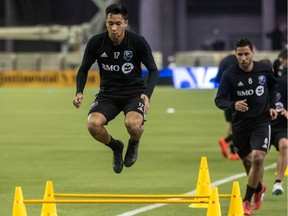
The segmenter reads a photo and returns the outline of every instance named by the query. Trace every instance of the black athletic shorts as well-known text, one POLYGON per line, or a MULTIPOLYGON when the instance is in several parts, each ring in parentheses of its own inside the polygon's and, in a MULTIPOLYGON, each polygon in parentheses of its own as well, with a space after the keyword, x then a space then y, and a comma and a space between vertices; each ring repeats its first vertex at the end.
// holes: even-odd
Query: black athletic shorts
POLYGON ((232 110, 230 109, 226 109, 225 111, 224 109, 224 114, 226 122, 231 122, 232 120, 232 110))
POLYGON ((267 153, 269 151, 270 147, 270 139, 271 127, 269 122, 265 123, 263 123, 255 124, 253 127, 243 131, 233 130, 233 146, 235 150, 238 154, 240 158, 244 158, 246 156, 253 150, 259 150, 263 151, 267 153))
POLYGON ((277 151, 279 151, 279 143, 280 139, 285 138, 287 139, 287 129, 283 128, 272 128, 271 131, 271 145, 274 145, 277 151))
POLYGON ((122 111, 123 111, 125 116, 128 112, 133 111, 140 113, 143 117, 143 123, 144 121, 144 103, 143 99, 138 96, 115 96, 98 94, 95 99, 92 105, 88 114, 88 115, 94 112, 97 112, 103 114, 107 120, 106 124, 113 119, 122 111))

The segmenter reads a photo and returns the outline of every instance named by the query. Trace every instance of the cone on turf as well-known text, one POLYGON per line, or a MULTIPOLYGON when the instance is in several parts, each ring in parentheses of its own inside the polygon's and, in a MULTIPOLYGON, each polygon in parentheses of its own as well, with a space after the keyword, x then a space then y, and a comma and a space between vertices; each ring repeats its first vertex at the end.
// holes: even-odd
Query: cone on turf
POLYGON ((287 176, 288 176, 288 167, 287 165, 284 175, 287 176))
POLYGON ((209 202, 206 216, 221 216, 221 209, 219 200, 218 189, 217 187, 213 187, 211 193, 210 199, 209 202))
POLYGON ((239 182, 233 182, 233 184, 231 196, 230 200, 229 211, 228 216, 242 216, 244 215, 242 203, 243 202, 242 199, 241 195, 240 190, 239 182))
MULTIPOLYGON (((57 212, 56 205, 55 203, 43 203, 42 207, 41 216, 57 216, 57 212)), ((52 181, 47 181, 46 186, 44 198, 44 200, 53 201, 55 200, 54 195, 54 193, 52 181)))
MULTIPOLYGON (((203 196, 210 196, 211 192, 210 176, 208 167, 207 158, 204 156, 202 156, 199 170, 197 183, 196 190, 196 194, 194 195, 203 196)), ((195 208, 207 208, 208 206, 208 204, 209 198, 194 198, 196 199, 194 200, 206 202, 204 203, 193 203, 188 207, 195 208)))
POLYGON ((23 197, 22 191, 21 187, 16 187, 15 191, 14 200, 12 216, 27 216, 26 208, 24 203, 23 200, 24 200, 23 197))

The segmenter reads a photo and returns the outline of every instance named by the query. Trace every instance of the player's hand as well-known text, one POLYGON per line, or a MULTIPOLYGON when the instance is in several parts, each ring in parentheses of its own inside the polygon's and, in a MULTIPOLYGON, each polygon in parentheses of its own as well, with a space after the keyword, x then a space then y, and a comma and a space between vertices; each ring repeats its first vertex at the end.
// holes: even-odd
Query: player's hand
POLYGON ((284 108, 283 107, 280 111, 280 114, 286 117, 287 119, 288 117, 288 113, 286 109, 284 108))
POLYGON ((149 104, 149 99, 147 95, 143 94, 140 96, 143 100, 144 102, 145 107, 144 105, 144 114, 147 114, 149 110, 149 106, 150 102, 149 104))
POLYGON ((235 110, 242 112, 245 112, 249 110, 248 105, 246 102, 247 101, 245 98, 244 100, 236 101, 234 105, 235 110))
POLYGON ((278 114, 276 110, 274 108, 270 108, 269 111, 271 118, 271 120, 275 120, 276 119, 278 114))
POLYGON ((77 93, 77 94, 73 99, 73 105, 77 108, 79 108, 81 106, 83 98, 83 94, 81 93, 77 93))

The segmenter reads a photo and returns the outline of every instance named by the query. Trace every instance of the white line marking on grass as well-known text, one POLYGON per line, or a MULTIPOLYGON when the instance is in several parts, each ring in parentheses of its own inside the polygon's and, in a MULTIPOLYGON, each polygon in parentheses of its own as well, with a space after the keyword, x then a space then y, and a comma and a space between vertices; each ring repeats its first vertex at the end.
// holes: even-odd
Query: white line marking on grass
MULTIPOLYGON (((168 204, 153 204, 151 205, 150 205, 140 208, 127 212, 117 215, 118 216, 131 216, 144 212, 160 207, 167 205, 168 204)), ((241 178, 246 176, 246 173, 244 172, 216 181, 212 183, 211 182, 211 186, 215 187, 232 181, 236 179, 241 178)), ((276 167, 276 163, 274 163, 265 167, 264 166, 264 170, 268 170, 276 167)), ((184 194, 194 194, 196 193, 196 189, 193 190, 184 194)))

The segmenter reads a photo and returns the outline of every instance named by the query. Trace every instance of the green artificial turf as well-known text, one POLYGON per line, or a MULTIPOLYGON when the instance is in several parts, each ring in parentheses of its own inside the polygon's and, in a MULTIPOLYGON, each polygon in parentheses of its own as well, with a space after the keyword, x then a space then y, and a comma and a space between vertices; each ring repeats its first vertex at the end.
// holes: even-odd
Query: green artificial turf
MULTIPOLYGON (((242 173, 244 169, 240 161, 230 161, 222 157, 217 141, 221 137, 225 135, 226 127, 223 112, 214 106, 215 90, 177 90, 171 87, 157 87, 152 98, 143 136, 141 140, 138 162, 132 168, 124 168, 122 174, 114 174, 112 167, 112 155, 111 150, 92 139, 86 128, 87 112, 94 99, 95 89, 86 89, 82 106, 78 109, 74 108, 71 101, 76 91, 72 88, 19 88, 0 88, 0 216, 8 216, 12 214, 15 187, 21 186, 24 199, 43 199, 46 181, 52 181, 55 193, 156 194, 182 194, 196 190, 201 157, 207 157, 211 183, 242 173), (170 113, 166 112, 167 108, 173 108, 176 112, 170 113)), ((113 216, 151 205, 147 204, 57 204, 58 216, 113 216)), ((274 180, 275 167, 265 171, 264 181, 267 186, 264 203, 261 209, 253 214, 266 216, 273 215, 283 216, 287 214, 287 176, 284 180, 285 194, 277 197, 272 196, 271 190, 274 180)), ((198 216, 206 215, 206 209, 198 209, 190 208, 185 204, 170 204, 137 214, 143 216, 168 216, 173 215, 182 216, 191 215, 198 216)), ((126 144, 129 137, 124 127, 123 114, 120 114, 114 121, 110 122, 107 128, 114 138, 122 140, 126 144)), ((245 176, 232 181, 224 182, 218 186, 218 193, 231 193, 233 181, 239 181, 242 196, 244 194, 247 180, 245 176)), ((41 204, 26 204, 27 216, 41 216, 41 204)), ((273 147, 266 158, 265 167, 276 162, 278 154, 273 147)), ((228 215, 229 200, 220 198, 222 215, 228 215)))

